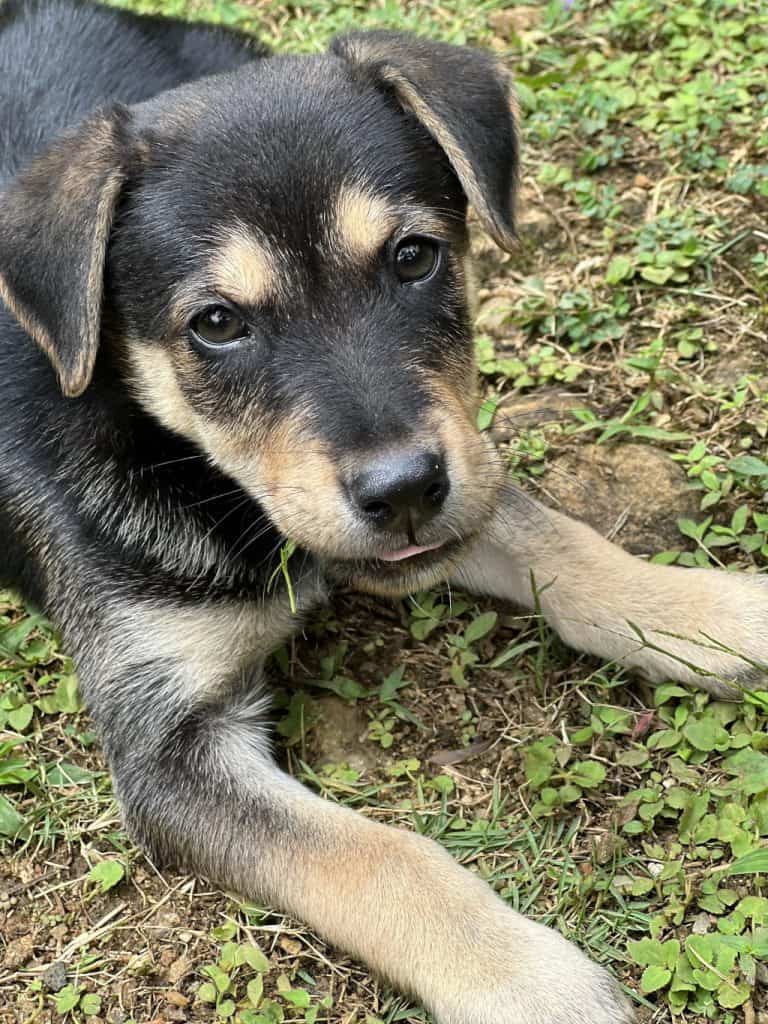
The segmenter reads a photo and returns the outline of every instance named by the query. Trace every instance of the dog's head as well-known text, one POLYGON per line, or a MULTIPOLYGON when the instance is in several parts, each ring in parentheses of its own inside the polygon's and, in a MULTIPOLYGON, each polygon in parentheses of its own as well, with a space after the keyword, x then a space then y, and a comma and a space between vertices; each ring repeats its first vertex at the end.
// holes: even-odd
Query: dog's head
POLYGON ((162 425, 192 441, 257 501, 281 533, 326 561, 336 574, 369 588, 395 592, 432 581, 492 511, 502 475, 494 450, 475 430, 476 390, 467 286, 467 204, 501 247, 512 245, 517 147, 509 81, 489 55, 382 31, 342 37, 320 58, 268 58, 228 75, 193 83, 133 108, 118 108, 95 116, 52 146, 0 197, 0 293, 55 366, 65 396, 79 396, 89 385, 100 348, 107 348, 137 399, 162 425))

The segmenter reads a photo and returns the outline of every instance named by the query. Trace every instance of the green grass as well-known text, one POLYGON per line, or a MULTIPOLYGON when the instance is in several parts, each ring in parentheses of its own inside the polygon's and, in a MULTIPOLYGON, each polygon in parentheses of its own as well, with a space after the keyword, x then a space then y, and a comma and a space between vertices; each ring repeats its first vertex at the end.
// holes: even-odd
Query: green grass
MULTIPOLYGON (((627 442, 659 449, 678 468, 689 510, 662 509, 679 538, 652 543, 644 552, 662 562, 764 571, 768 562, 768 120, 768 13, 760 0, 698 0, 685 4, 638 0, 511 8, 502 3, 187 3, 165 0, 124 5, 251 28, 280 49, 317 51, 336 31, 390 26, 492 47, 516 72, 524 115, 525 159, 520 253, 506 260, 478 239, 481 274, 478 360, 487 394, 483 425, 498 431, 512 471, 528 487, 555 493, 572 456, 627 442), (515 426, 515 396, 548 394, 573 393, 571 405, 532 425, 515 426)), ((564 930, 634 990, 644 1020, 753 1024, 768 1007, 759 985, 768 953, 768 738, 763 694, 732 706, 669 684, 652 689, 622 671, 567 652, 536 618, 455 595, 431 594, 389 607, 344 599, 314 627, 297 663, 289 650, 277 655, 278 729, 292 771, 331 799, 434 837, 519 909, 564 930), (353 718, 349 741, 361 760, 325 757, 322 722, 331 701, 342 702, 353 718)), ((120 830, 108 780, 73 685, 73 671, 49 626, 6 594, 0 604, 0 835, 18 866, 20 900, 42 892, 45 898, 19 907, 44 929, 67 928, 69 979, 57 994, 46 988, 39 969, 62 952, 44 937, 25 965, 0 975, 0 1006, 22 1000, 28 1019, 81 1020, 113 1010, 131 995, 125 1019, 150 1020, 164 1008, 243 1023, 424 1021, 427 1017, 289 921, 235 900, 201 893, 175 878, 167 891, 120 830), (171 936, 141 930, 143 921, 171 906, 180 918, 171 936), (180 981, 162 973, 171 955, 190 960, 180 981)), ((639 500, 652 502, 652 481, 637 480, 639 500)), ((576 512, 590 514, 590 478, 576 512)))

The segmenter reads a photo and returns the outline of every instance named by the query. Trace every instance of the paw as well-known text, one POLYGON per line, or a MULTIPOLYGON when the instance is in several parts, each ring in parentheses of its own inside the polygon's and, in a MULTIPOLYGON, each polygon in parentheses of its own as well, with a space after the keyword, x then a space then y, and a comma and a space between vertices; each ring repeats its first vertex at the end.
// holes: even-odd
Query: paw
POLYGON ((443 852, 430 845, 433 877, 441 877, 446 886, 432 904, 433 914, 428 933, 411 961, 412 971, 406 987, 414 991, 433 1016, 436 1024, 631 1024, 635 1016, 612 976, 556 931, 532 921, 511 909, 480 879, 457 867, 443 852))
MULTIPOLYGON (((358 865, 366 846, 375 856, 363 873, 346 867, 343 883, 352 877, 352 886, 336 890, 337 897, 320 905, 327 936, 369 963, 394 986, 413 995, 431 1013, 436 1024, 631 1024, 633 1017, 630 1007, 611 976, 555 931, 527 919, 507 906, 484 881, 459 866, 441 847, 423 837, 366 822, 355 849, 358 865), (332 911, 338 911, 334 932, 329 932, 332 911)), ((353 828, 355 816, 344 811, 344 821, 353 828)), ((311 891, 324 893, 322 886, 311 891)))
POLYGON ((631 1024, 635 1019, 632 1009, 611 976, 553 930, 521 918, 508 911, 507 935, 498 933, 483 959, 482 979, 465 991, 446 992, 444 1000, 436 1000, 431 1008, 437 1024, 631 1024), (488 976, 487 968, 491 963, 497 976, 494 983, 488 976))
POLYGON ((768 578, 706 569, 694 570, 672 568, 662 570, 658 590, 652 588, 649 594, 657 599, 660 615, 653 629, 639 630, 644 640, 633 655, 625 660, 656 681, 670 679, 695 685, 719 697, 738 699, 746 691, 768 686, 768 578))

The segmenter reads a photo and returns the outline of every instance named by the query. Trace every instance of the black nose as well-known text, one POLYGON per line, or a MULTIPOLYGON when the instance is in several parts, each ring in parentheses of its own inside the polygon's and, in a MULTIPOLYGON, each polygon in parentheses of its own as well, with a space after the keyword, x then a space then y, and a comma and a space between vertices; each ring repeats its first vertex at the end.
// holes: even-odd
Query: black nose
POLYGON ((439 512, 448 494, 450 485, 443 461, 439 455, 418 451, 406 451, 377 458, 352 480, 349 486, 349 493, 356 506, 370 522, 380 527, 413 530, 427 522, 439 512))

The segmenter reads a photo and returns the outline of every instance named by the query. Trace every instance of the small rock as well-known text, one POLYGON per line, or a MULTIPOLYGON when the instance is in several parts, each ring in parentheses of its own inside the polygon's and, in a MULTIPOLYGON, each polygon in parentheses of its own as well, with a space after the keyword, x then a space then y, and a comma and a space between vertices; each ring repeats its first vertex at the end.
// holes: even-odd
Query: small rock
POLYGON ((645 189, 634 187, 621 194, 619 198, 623 208, 625 216, 633 218, 641 217, 645 214, 648 204, 649 199, 648 194, 645 189))
POLYGON ((685 472, 662 451, 647 445, 629 443, 611 445, 587 445, 564 455, 555 461, 543 480, 547 492, 560 502, 563 511, 584 520, 605 536, 609 536, 633 554, 650 554, 661 550, 685 547, 685 542, 675 525, 679 517, 697 517, 698 503, 695 493, 688 489, 685 472))
POLYGON ((171 963, 166 972, 166 976, 169 982, 174 986, 182 978, 192 970, 192 966, 191 961, 186 957, 182 956, 171 963))
POLYGON ((31 959, 33 952, 33 941, 31 935, 25 934, 14 940, 7 945, 4 956, 3 965, 9 969, 14 970, 24 965, 31 959))
POLYGON ((319 764, 329 763, 334 764, 345 763, 355 770, 362 771, 374 768, 379 760, 373 747, 364 740, 368 730, 368 718, 359 707, 349 704, 334 696, 316 698, 315 705, 320 714, 311 734, 312 746, 316 753, 315 761, 319 764))
POLYGON ((132 955, 126 966, 126 972, 131 975, 137 977, 146 976, 152 973, 155 965, 151 954, 146 951, 132 955))
POLYGON ((541 8, 536 6, 517 6, 496 11, 489 15, 488 22, 492 29, 501 35, 508 37, 521 32, 529 31, 537 26, 541 16, 541 8))
POLYGON ((621 827, 634 819, 640 804, 640 800, 633 800, 619 806, 615 811, 613 816, 617 826, 621 827))
POLYGON ((492 437, 496 442, 512 440, 520 431, 560 421, 572 422, 571 411, 580 408, 586 408, 587 404, 581 396, 568 393, 559 387, 537 389, 529 394, 511 394, 502 398, 497 407, 492 427, 492 437))
POLYGON ((175 933, 180 923, 179 915, 174 911, 165 909, 161 911, 154 916, 153 923, 153 929, 155 936, 161 938, 175 933))
POLYGON ((59 960, 46 967, 41 976, 41 980, 44 987, 52 992, 57 992, 64 988, 67 983, 67 972, 65 964, 59 960))
POLYGON ((606 831, 601 834, 597 840, 595 853, 598 864, 603 865, 612 862, 623 845, 621 838, 611 831, 606 831))
POLYGON ((296 956, 300 954, 303 948, 302 944, 298 940, 285 936, 279 940, 279 947, 291 955, 296 956))

